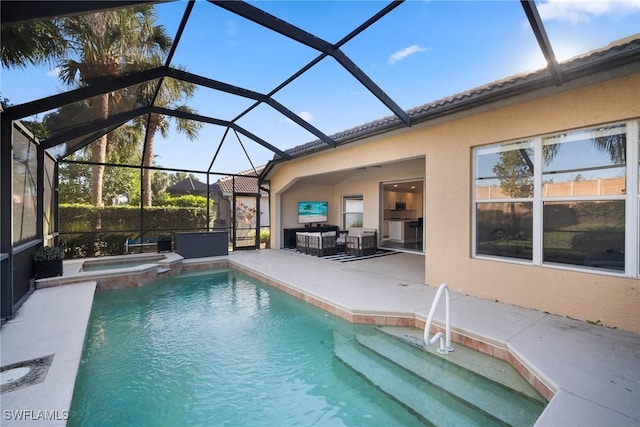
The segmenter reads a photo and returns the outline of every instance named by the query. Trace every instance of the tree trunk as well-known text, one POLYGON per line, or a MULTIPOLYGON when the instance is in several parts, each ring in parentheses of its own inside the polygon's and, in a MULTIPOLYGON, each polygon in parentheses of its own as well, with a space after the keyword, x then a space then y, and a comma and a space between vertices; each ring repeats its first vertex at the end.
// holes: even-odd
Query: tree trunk
MULTIPOLYGON (((92 204, 97 207, 103 206, 102 196, 103 190, 103 186, 104 164, 106 160, 107 142, 107 136, 103 135, 91 144, 91 154, 92 162, 97 163, 92 166, 92 204)), ((94 110, 95 114, 93 119, 100 120, 106 119, 109 117, 108 112, 108 94, 104 94, 98 98, 94 110)))
POLYGON ((148 169, 147 168, 153 165, 153 160, 154 156, 153 149, 154 139, 156 131, 159 128, 162 117, 155 114, 152 114, 148 123, 148 127, 146 136, 143 161, 143 193, 141 197, 143 207, 152 207, 152 181, 153 171, 148 169))

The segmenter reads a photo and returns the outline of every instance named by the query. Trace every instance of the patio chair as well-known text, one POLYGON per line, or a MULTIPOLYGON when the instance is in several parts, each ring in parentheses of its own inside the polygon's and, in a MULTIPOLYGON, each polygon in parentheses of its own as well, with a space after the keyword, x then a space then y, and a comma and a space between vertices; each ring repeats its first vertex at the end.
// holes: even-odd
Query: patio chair
POLYGON ((352 228, 345 237, 345 253, 354 256, 362 256, 375 254, 377 250, 377 230, 374 229, 352 228))
POLYGON ((318 232, 312 233, 307 233, 307 250, 309 254, 321 257, 331 255, 335 255, 337 252, 337 240, 336 231, 326 232, 322 233, 318 232))
POLYGON ((306 232, 297 232, 296 235, 296 250, 299 252, 304 253, 308 253, 307 246, 308 237, 308 233, 306 232))

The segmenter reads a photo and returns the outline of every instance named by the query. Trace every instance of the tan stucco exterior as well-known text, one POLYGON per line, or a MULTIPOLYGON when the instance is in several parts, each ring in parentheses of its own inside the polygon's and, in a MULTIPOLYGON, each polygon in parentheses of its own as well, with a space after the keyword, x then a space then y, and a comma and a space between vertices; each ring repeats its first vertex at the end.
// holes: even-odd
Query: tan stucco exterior
POLYGON ((640 283, 639 279, 613 274, 575 271, 570 269, 496 260, 472 258, 472 148, 476 146, 542 135, 601 124, 640 118, 640 73, 625 77, 582 87, 496 109, 486 108, 481 112, 435 124, 424 123, 279 164, 269 176, 272 192, 272 248, 281 248, 282 229, 297 227, 296 206, 297 200, 330 200, 329 223, 340 225, 342 195, 362 194, 364 198, 364 227, 380 228, 380 182, 405 179, 424 179, 425 220, 425 276, 427 284, 436 285, 446 281, 453 290, 480 297, 593 322, 640 333, 640 283))

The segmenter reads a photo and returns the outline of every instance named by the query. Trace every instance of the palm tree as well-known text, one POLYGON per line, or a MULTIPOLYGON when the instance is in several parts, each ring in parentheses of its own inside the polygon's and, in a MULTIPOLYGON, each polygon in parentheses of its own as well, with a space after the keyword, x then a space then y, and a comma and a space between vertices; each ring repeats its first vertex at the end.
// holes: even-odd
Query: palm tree
MULTIPOLYGON (((148 207, 152 205, 152 179, 153 171, 147 168, 153 165, 154 155, 154 141, 156 133, 159 131, 163 138, 167 138, 170 125, 168 118, 161 114, 153 113, 150 114, 146 123, 147 129, 144 154, 143 159, 143 189, 142 202, 143 206, 148 207)), ((192 97, 197 87, 191 83, 169 78, 165 78, 159 91, 156 97, 154 105, 164 108, 173 108, 180 111, 190 113, 195 113, 195 111, 185 104, 175 106, 175 103, 192 97)), ((175 118, 176 128, 179 132, 183 133, 191 140, 195 139, 203 125, 201 122, 180 118, 175 118)), ((143 85, 141 98, 149 103, 151 94, 149 85, 143 85)))
POLYGON ((626 152, 626 134, 619 133, 617 134, 593 138, 593 145, 599 150, 608 153, 613 164, 618 165, 625 164, 627 159, 626 152))
MULTIPOLYGON (((137 69, 151 57, 157 57, 167 52, 171 44, 171 39, 166 33, 164 27, 154 25, 157 17, 152 6, 138 6, 130 8, 121 9, 64 18, 62 22, 62 28, 68 42, 69 57, 60 63, 60 79, 70 86, 79 86, 90 85, 101 77, 115 77, 137 69)), ((107 150, 108 138, 105 134, 92 143, 91 151, 92 171, 92 205, 103 206, 102 185, 107 150)), ((119 102, 113 93, 98 96, 91 100, 90 113, 94 120, 107 119, 109 115, 110 100, 119 102)))
POLYGON ((55 20, 27 23, 22 23, 10 25, 2 25, 0 37, 2 41, 1 47, 2 61, 2 66, 6 68, 23 68, 30 64, 35 65, 45 63, 54 63, 63 56, 67 48, 67 44, 55 20))
POLYGON ((152 190, 153 194, 158 195, 165 193, 167 189, 171 186, 176 183, 173 175, 169 173, 162 171, 157 171, 153 173, 152 186, 152 190))

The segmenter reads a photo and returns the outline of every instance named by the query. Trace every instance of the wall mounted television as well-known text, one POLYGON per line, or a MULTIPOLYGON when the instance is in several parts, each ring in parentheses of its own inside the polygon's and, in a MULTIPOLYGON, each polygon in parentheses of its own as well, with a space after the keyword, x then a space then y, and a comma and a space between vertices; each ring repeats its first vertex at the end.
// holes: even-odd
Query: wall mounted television
POLYGON ((298 201, 298 222, 301 224, 320 223, 328 221, 328 201, 298 201))

